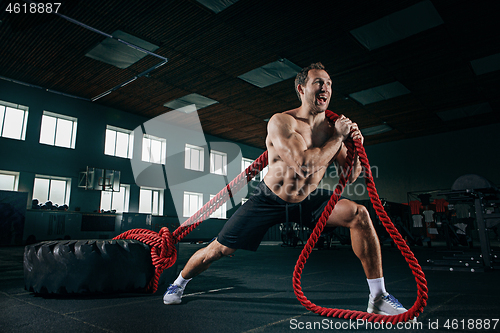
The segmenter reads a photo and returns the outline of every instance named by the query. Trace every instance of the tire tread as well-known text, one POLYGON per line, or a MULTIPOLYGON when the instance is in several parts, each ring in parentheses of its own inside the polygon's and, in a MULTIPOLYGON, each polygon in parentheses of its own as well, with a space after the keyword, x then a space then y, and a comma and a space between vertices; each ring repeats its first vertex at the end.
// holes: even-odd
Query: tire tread
MULTIPOLYGON (((65 240, 63 241, 48 241, 26 246, 24 254, 24 267, 25 289, 38 294, 87 294, 125 292, 137 292, 143 290, 154 275, 154 267, 151 262, 150 247, 142 242, 131 240, 65 240)), ((166 270, 175 272, 176 265, 166 270)))

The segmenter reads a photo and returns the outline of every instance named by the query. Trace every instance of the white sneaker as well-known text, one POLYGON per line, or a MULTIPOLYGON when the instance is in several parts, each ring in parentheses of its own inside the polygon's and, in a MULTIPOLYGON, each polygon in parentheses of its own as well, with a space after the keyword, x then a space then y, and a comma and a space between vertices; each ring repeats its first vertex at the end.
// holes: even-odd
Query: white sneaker
POLYGON ((185 289, 177 285, 171 284, 168 288, 163 297, 164 304, 170 305, 171 304, 180 304, 181 302, 182 295, 185 289))
POLYGON ((395 297, 387 292, 375 298, 370 294, 369 297, 367 313, 372 313, 386 315, 397 315, 406 312, 407 310, 395 297))

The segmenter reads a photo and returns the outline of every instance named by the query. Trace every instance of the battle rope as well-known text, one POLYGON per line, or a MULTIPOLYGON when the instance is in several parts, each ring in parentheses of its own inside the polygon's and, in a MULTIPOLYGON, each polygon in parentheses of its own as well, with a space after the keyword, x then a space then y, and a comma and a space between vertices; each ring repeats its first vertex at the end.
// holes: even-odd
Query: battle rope
MULTIPOLYGON (((350 140, 344 141, 347 148, 347 158, 337 186, 299 257, 293 273, 293 289, 300 303, 310 311, 325 316, 349 319, 360 319, 375 322, 388 322, 395 323, 410 320, 422 313, 428 298, 428 290, 424 274, 417 260, 387 215, 378 196, 365 150, 360 140, 350 140), (338 201, 352 170, 355 152, 354 147, 363 168, 365 181, 367 186, 370 199, 380 220, 401 252, 413 273, 417 284, 417 299, 414 304, 407 312, 392 316, 372 314, 365 312, 321 307, 311 302, 305 297, 300 284, 301 275, 305 264, 324 228, 327 220, 338 201)), ((151 255, 155 269, 155 275, 146 288, 147 291, 156 292, 161 273, 175 263, 177 255, 175 244, 188 234, 220 207, 225 202, 265 167, 268 162, 268 155, 266 150, 258 159, 224 188, 212 199, 171 234, 166 226, 158 233, 145 229, 132 229, 115 237, 114 239, 134 239, 145 243, 151 246, 151 255)), ((333 123, 339 116, 327 109, 326 115, 333 123)))
MULTIPOLYGON (((376 190, 370 167, 365 150, 360 140, 347 140, 345 143, 348 152, 345 164, 343 170, 340 174, 339 182, 312 233, 302 251, 296 264, 293 276, 293 283, 294 291, 301 304, 309 310, 324 316, 335 317, 347 319, 359 319, 376 322, 391 322, 392 324, 403 321, 407 321, 416 317, 422 312, 427 303, 427 293, 428 291, 424 274, 416 259, 406 243, 390 220, 381 203, 376 190), (368 312, 326 308, 318 306, 308 300, 304 295, 301 289, 300 282, 301 275, 306 261, 315 245, 335 205, 338 201, 352 170, 354 159, 354 152, 353 145, 355 146, 357 154, 363 168, 364 175, 370 199, 379 218, 409 265, 417 283, 417 299, 414 304, 407 312, 397 315, 390 316, 366 313, 368 312)), ((339 117, 328 109, 327 114, 328 118, 333 122, 339 117)))
POLYGON ((159 233, 146 229, 132 229, 116 236, 112 239, 129 239, 141 241, 151 246, 151 255, 155 269, 155 275, 145 288, 146 292, 156 293, 160 276, 164 270, 172 266, 175 262, 177 257, 177 253, 175 245, 220 207, 225 202, 242 188, 262 170, 268 163, 268 155, 266 151, 225 187, 220 192, 180 226, 171 234, 168 228, 162 227, 159 233))

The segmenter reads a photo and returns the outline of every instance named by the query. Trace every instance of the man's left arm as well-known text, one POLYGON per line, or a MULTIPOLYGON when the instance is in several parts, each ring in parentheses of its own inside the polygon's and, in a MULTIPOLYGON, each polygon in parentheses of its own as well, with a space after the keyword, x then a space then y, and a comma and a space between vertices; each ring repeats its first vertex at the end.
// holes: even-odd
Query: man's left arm
MULTIPOLYGON (((350 176, 348 180, 349 183, 354 183, 361 173, 362 169, 362 166, 356 151, 354 157, 353 169, 350 176)), ((340 171, 340 173, 344 173, 343 167, 345 163, 347 155, 347 149, 344 143, 340 151, 336 157, 335 162, 337 163, 337 167, 340 171)), ((357 139, 361 140, 362 145, 364 142, 364 138, 361 133, 356 123, 352 123, 352 130, 351 135, 353 139, 357 139)))

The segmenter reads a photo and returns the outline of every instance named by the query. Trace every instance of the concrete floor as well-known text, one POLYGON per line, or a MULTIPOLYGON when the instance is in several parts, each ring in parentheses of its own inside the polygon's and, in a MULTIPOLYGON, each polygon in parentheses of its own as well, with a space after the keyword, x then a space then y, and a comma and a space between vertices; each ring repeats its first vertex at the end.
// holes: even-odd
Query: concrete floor
MULTIPOLYGON (((162 295, 167 286, 163 285, 155 295, 123 294, 89 297, 41 297, 24 290, 22 259, 24 247, 0 247, 0 332, 169 332, 270 332, 353 331, 376 332, 382 328, 362 325, 354 327, 348 320, 327 318, 309 312, 296 300, 292 285, 292 273, 301 248, 280 247, 278 243, 264 243, 257 252, 237 251, 233 257, 223 259, 189 283, 181 305, 167 306, 162 303, 162 295)), ((472 272, 425 270, 429 291, 428 305, 418 319, 422 326, 406 327, 396 331, 413 332, 421 331, 462 332, 478 331, 481 323, 484 329, 489 322, 490 331, 500 331, 500 302, 500 271, 472 272), (450 330, 444 326, 448 322, 450 330)), ((334 248, 313 251, 303 271, 302 288, 309 300, 320 306, 366 311, 368 289, 361 265, 348 246, 339 245, 334 248)), ((416 298, 416 284, 409 268, 397 249, 387 245, 382 248, 387 289, 407 307, 411 307, 416 298)), ((423 267, 430 258, 443 258, 442 247, 416 247, 412 249, 423 267)), ((181 243, 178 258, 179 270, 183 267, 190 255, 203 245, 197 244, 181 243)))

